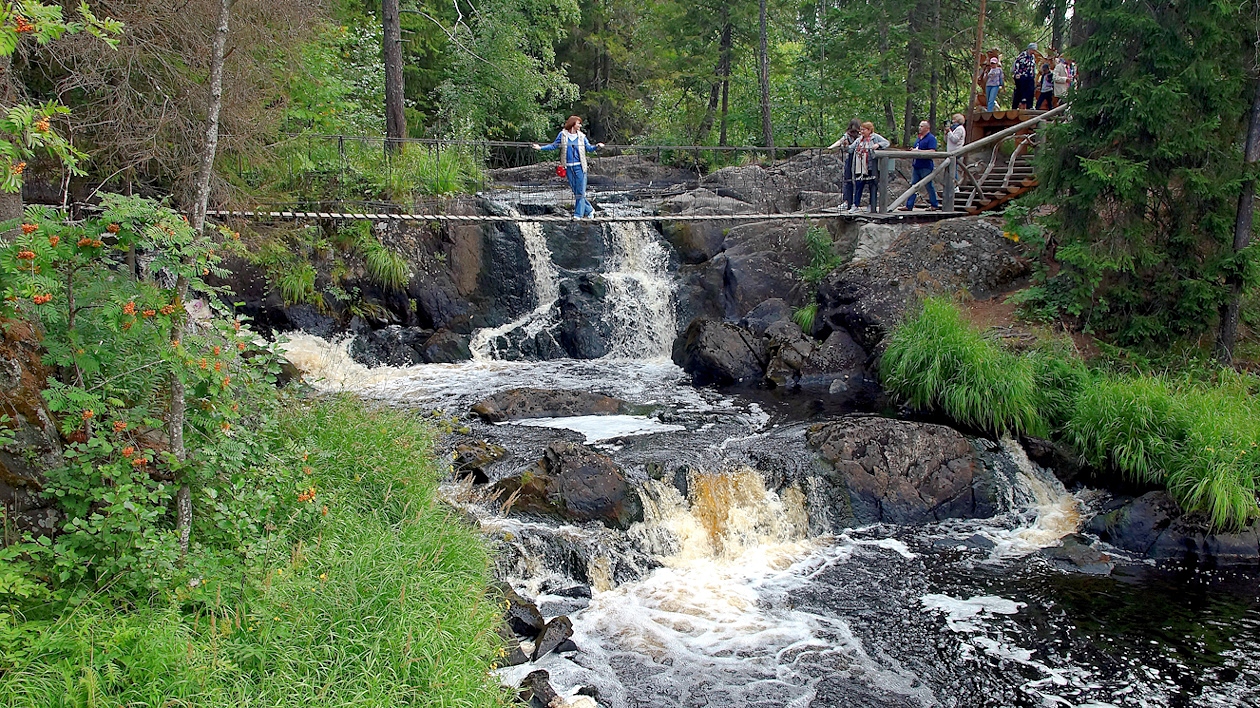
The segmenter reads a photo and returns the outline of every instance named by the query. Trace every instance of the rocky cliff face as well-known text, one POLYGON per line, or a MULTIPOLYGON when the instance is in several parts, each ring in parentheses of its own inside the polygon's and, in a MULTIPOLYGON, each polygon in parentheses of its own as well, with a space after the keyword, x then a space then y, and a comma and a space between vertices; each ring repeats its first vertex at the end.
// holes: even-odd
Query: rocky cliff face
POLYGON ((15 530, 46 534, 54 532, 61 519, 61 513, 40 496, 44 483, 43 470, 60 465, 62 448, 54 420, 41 395, 50 371, 40 362, 43 351, 38 342, 38 335, 27 323, 9 320, 0 322, 3 338, 0 342, 0 410, 11 419, 3 425, 12 431, 14 442, 0 448, 0 501, 7 519, 15 530))

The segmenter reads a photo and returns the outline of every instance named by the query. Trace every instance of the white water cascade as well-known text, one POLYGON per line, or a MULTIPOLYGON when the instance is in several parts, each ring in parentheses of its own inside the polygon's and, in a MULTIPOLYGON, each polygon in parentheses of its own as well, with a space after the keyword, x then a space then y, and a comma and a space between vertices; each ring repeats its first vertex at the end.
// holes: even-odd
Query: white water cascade
MULTIPOLYGON (((544 330, 551 322, 552 311, 559 294, 559 273, 552 260, 552 254, 546 241, 542 226, 539 222, 522 221, 517 223, 523 238, 526 252, 530 263, 537 303, 534 309, 518 318, 497 327, 483 328, 475 333, 470 342, 470 347, 475 359, 485 359, 498 358, 495 343, 500 336, 522 327, 530 337, 544 330)), ((510 207, 506 207, 512 215, 520 215, 519 211, 510 207)))
POLYGON ((607 314, 611 321, 613 332, 608 357, 622 359, 641 359, 667 358, 677 330, 674 302, 674 285, 668 274, 669 255, 657 232, 648 224, 640 222, 608 224, 606 231, 611 253, 605 278, 609 286, 608 301, 610 308, 607 314))

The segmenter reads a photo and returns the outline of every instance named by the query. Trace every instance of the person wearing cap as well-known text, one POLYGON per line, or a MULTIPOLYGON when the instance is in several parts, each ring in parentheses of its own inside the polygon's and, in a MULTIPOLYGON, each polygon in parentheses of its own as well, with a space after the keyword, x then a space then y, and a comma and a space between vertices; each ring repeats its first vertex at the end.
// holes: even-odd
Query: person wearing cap
POLYGON ((986 111, 992 112, 996 110, 996 102, 999 90, 1004 84, 1004 75, 997 57, 991 57, 989 61, 989 67, 985 81, 985 87, 987 104, 986 111))
POLYGON ((1057 57, 1055 65, 1052 74, 1054 89, 1054 101, 1056 106, 1060 104, 1065 100, 1071 81, 1071 77, 1067 61, 1062 57, 1057 57))
POLYGON ((1017 110, 1024 108, 1032 109, 1036 82, 1036 58, 1034 54, 1037 48, 1037 43, 1030 43, 1025 49, 1014 61, 1012 74, 1015 84, 1015 88, 1013 94, 1012 109, 1017 110))

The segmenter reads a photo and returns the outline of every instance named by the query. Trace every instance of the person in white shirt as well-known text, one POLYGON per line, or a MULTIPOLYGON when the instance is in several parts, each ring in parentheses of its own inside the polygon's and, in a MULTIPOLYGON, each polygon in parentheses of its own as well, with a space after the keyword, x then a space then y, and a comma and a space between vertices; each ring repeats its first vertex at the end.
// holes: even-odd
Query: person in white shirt
MULTIPOLYGON (((962 148, 966 141, 966 136, 965 117, 962 113, 957 113, 952 116, 952 121, 950 129, 946 132, 946 148, 948 152, 954 152, 962 148)), ((960 172, 959 165, 962 158, 955 158, 954 169, 955 183, 960 179, 960 172)))

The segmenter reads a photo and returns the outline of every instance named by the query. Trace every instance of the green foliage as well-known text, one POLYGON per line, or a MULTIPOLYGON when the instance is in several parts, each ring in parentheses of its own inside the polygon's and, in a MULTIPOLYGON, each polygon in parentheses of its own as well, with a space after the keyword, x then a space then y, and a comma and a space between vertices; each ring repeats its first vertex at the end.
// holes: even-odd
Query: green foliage
POLYGON ((287 305, 302 303, 311 304, 318 304, 323 301, 315 289, 316 273, 315 269, 310 263, 298 263, 280 273, 276 282, 277 286, 282 298, 287 305))
POLYGON ((1076 16, 1089 17, 1090 34, 1073 52, 1081 67, 1082 82, 1072 99, 1072 119, 1047 129, 1047 149, 1038 151, 1039 197, 1056 208, 1045 221, 1057 242, 1056 258, 1063 268, 1028 299, 1043 316, 1061 313, 1080 317, 1085 327, 1114 334, 1121 343, 1164 342, 1209 328, 1229 293, 1224 277, 1239 270, 1252 285, 1258 273, 1255 248, 1236 257, 1232 249, 1232 230, 1242 169, 1241 143, 1253 88, 1247 70, 1252 58, 1253 22, 1229 3, 1158 2, 1137 4, 1114 0, 1085 0, 1075 5, 1076 16))
POLYGON ((802 332, 809 334, 813 332, 819 307, 818 302, 812 302, 794 311, 791 319, 801 328, 802 332))
MULTIPOLYGON (((254 344, 252 335, 230 316, 216 313, 192 326, 174 287, 174 277, 184 278, 194 292, 215 293, 202 277, 221 273, 213 241, 193 231, 182 216, 150 200, 106 195, 100 217, 71 225, 60 212, 44 207, 29 208, 20 235, 0 249, 0 283, 6 316, 28 319, 42 329, 46 363, 61 375, 49 380, 44 396, 65 439, 64 465, 46 471, 46 491, 68 515, 60 536, 39 539, 39 571, 59 593, 81 593, 106 583, 122 591, 149 592, 168 585, 178 574, 179 547, 169 507, 178 482, 190 485, 197 494, 231 484, 247 489, 247 459, 257 443, 252 431, 268 413, 267 401, 278 366, 274 357, 254 344), (176 376, 185 391, 187 458, 181 461, 170 451, 167 401, 176 376), (134 249, 149 255, 143 272, 130 272, 123 255, 134 249)), ((212 513, 196 518, 198 535, 208 540, 252 521, 212 513)))
POLYGON ((1012 355, 965 324, 956 307, 946 300, 927 299, 918 314, 908 319, 891 334, 880 364, 881 377, 885 388, 896 397, 917 408, 939 410, 963 424, 1000 435, 1017 434, 1047 435, 1049 426, 1037 408, 1039 374, 1031 356, 1012 355))
POLYGON ((368 273, 375 281, 388 288, 397 290, 405 287, 410 277, 410 268, 406 259, 384 246, 374 239, 367 241, 363 249, 364 260, 368 273))
MULTIPOLYGON (((37 106, 21 104, 9 107, 0 119, 0 157, 8 163, 0 172, 0 192, 17 193, 21 191, 26 161, 38 154, 48 155, 57 161, 72 175, 83 175, 77 164, 87 156, 52 128, 51 122, 55 117, 67 114, 69 109, 56 102, 49 101, 37 106)), ((113 36, 121 30, 121 24, 109 19, 102 20, 95 17, 86 2, 79 2, 80 21, 65 21, 61 6, 32 0, 17 0, 0 6, 0 56, 8 57, 18 49, 24 34, 29 34, 39 44, 46 44, 67 34, 87 33, 113 45, 113 36)))
POLYGON ((448 135, 472 138, 536 139, 541 135, 554 134, 560 119, 559 108, 577 99, 578 91, 557 65, 554 46, 565 34, 566 30, 580 15, 575 0, 488 0, 471 16, 465 16, 455 28, 462 36, 448 75, 436 91, 440 102, 439 126, 448 135))
POLYGON ((810 225, 806 230, 805 237, 806 245, 811 257, 810 264, 800 270, 799 275, 804 282, 812 286, 817 286, 826 276, 843 263, 842 259, 835 253, 832 237, 825 227, 817 225, 810 225))
POLYGON ((380 706, 506 706, 508 698, 487 670, 499 654, 500 603, 485 594, 492 578, 486 549, 477 534, 435 499, 437 475, 429 426, 412 412, 365 409, 364 404, 343 397, 314 403, 291 402, 264 426, 262 454, 252 463, 261 468, 249 481, 260 521, 241 540, 243 553, 199 566, 192 579, 122 610, 105 594, 91 595, 75 608, 62 605, 29 606, 23 614, 0 615, 0 692, 12 706, 85 705, 174 705, 305 706, 310 704, 380 706))

